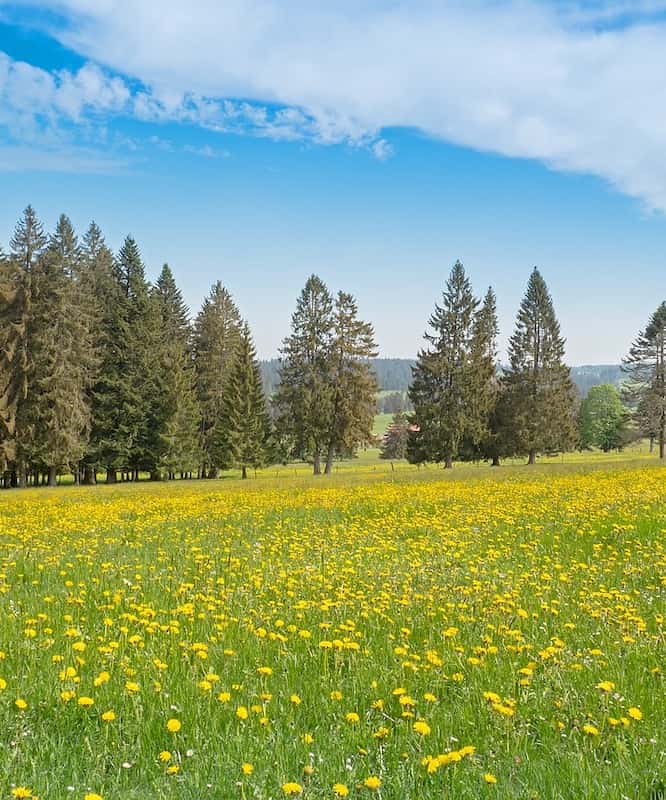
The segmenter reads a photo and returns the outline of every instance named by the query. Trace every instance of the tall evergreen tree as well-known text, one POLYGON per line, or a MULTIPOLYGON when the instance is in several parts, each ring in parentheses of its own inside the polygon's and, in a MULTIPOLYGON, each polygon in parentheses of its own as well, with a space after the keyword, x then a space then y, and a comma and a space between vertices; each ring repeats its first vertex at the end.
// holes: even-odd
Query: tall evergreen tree
POLYGON ((65 215, 61 215, 55 231, 33 270, 32 331, 31 348, 34 364, 31 380, 34 402, 34 459, 48 471, 48 485, 55 486, 57 473, 66 468, 76 473, 78 464, 84 453, 90 426, 90 410, 88 390, 92 380, 91 334, 81 301, 77 278, 81 254, 77 238, 70 221, 65 215))
POLYGON ((123 326, 127 334, 120 343, 126 368, 126 375, 120 385, 123 416, 122 429, 127 456, 127 464, 134 479, 138 478, 139 470, 144 469, 154 474, 159 456, 159 440, 161 425, 159 391, 157 349, 159 345, 159 330, 157 305, 151 296, 149 284, 145 276, 145 269, 138 246, 133 237, 127 236, 115 260, 115 274, 121 293, 121 308, 124 313, 123 326))
POLYGON ((469 422, 466 437, 474 455, 483 453, 483 446, 492 435, 491 422, 498 398, 497 355, 497 338, 499 331, 496 307, 496 295, 490 286, 474 319, 471 344, 471 364, 473 372, 473 385, 470 392, 469 422))
POLYGON ((115 482, 118 470, 127 466, 129 459, 129 436, 124 413, 126 397, 132 394, 127 358, 128 321, 127 297, 119 281, 113 254, 106 244, 99 227, 92 222, 83 240, 82 255, 82 280, 88 287, 91 298, 91 312, 98 367, 90 392, 92 426, 89 444, 84 460, 84 483, 94 483, 96 469, 106 469, 107 482, 115 482))
POLYGON ((569 367, 564 364, 565 341, 562 337, 550 294, 543 278, 538 270, 534 267, 518 312, 515 330, 509 342, 509 367, 504 376, 511 431, 517 453, 528 454, 528 464, 535 464, 537 452, 554 452, 568 449, 574 446, 577 437, 575 419, 575 388, 571 379, 569 367))
POLYGON ((474 396, 479 389, 479 378, 475 370, 485 361, 491 342, 487 339, 490 334, 481 324, 476 325, 478 301, 474 296, 462 263, 457 261, 446 283, 441 305, 436 305, 428 324, 433 331, 424 337, 429 346, 419 352, 409 393, 414 409, 413 419, 416 428, 409 439, 409 459, 415 463, 427 461, 444 462, 446 468, 451 468, 460 451, 466 436, 478 437, 482 428, 481 414, 474 396))
POLYGON ((197 392, 201 415, 200 426, 200 445, 203 455, 201 473, 202 477, 216 477, 218 468, 214 465, 214 443, 216 423, 221 413, 225 390, 231 365, 240 339, 241 319, 237 308, 228 290, 218 281, 213 285, 196 318, 194 328, 194 357, 196 369, 197 392))
POLYGON ((23 321, 17 362, 24 371, 25 393, 17 410, 15 428, 15 446, 17 481, 20 487, 26 487, 28 468, 34 457, 34 432, 36 408, 39 400, 32 388, 32 378, 35 366, 33 350, 31 343, 34 329, 32 308, 33 288, 33 272, 47 243, 47 236, 33 208, 29 205, 24 211, 14 230, 10 243, 11 255, 21 267, 21 293, 23 305, 23 321))
POLYGON ((213 440, 214 444, 214 464, 220 468, 239 468, 243 478, 247 478, 247 467, 257 468, 267 463, 269 457, 270 421, 266 408, 259 365, 248 325, 241 326, 239 342, 231 364, 223 398, 221 412, 216 422, 213 440))
POLYGON ((360 445, 367 444, 371 441, 378 386, 375 375, 369 360, 377 355, 373 326, 359 319, 357 305, 351 294, 340 291, 336 298, 333 313, 333 329, 328 362, 328 378, 330 382, 331 412, 328 427, 325 473, 331 474, 334 456, 351 453, 360 445))
POLYGON ((662 302, 651 316, 645 329, 639 333, 623 363, 623 370, 627 377, 624 388, 624 395, 629 404, 633 406, 638 427, 642 434, 658 439, 660 460, 666 456, 666 302, 662 302))
POLYGON ((153 289, 153 296, 158 309, 159 331, 159 364, 158 377, 160 389, 158 394, 159 406, 157 413, 160 423, 159 468, 165 470, 168 477, 173 477, 177 469, 183 473, 197 469, 200 460, 199 441, 199 409, 196 396, 196 378, 192 353, 189 313, 169 266, 165 264, 153 289))
POLYGON ((19 264, 13 259, 6 257, 0 251, 0 471, 4 472, 16 457, 16 423, 18 404, 24 400, 27 390, 27 373, 26 354, 22 347, 26 332, 27 323, 26 316, 27 311, 23 272, 19 264))
POLYGON ((302 458, 312 458, 314 475, 321 474, 321 459, 330 442, 330 425, 333 409, 333 397, 330 367, 331 345, 334 333, 333 300, 324 282, 317 275, 312 275, 307 281, 297 301, 297 305, 291 320, 292 332, 284 341, 281 350, 280 381, 274 400, 278 415, 277 424, 281 434, 289 437, 293 443, 293 453, 302 458))

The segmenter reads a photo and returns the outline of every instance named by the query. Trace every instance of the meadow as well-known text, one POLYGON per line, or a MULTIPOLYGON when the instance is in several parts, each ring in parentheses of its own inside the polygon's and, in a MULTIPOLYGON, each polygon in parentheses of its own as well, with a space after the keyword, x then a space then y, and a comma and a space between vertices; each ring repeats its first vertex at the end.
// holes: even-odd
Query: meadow
POLYGON ((664 615, 666 611, 666 472, 643 453, 634 459, 590 457, 532 467, 458 467, 449 474, 366 461, 340 468, 329 480, 306 478, 297 470, 266 471, 260 479, 27 490, 0 494, 0 797, 84 800, 274 798, 481 798, 657 800, 666 796, 666 716, 664 615))

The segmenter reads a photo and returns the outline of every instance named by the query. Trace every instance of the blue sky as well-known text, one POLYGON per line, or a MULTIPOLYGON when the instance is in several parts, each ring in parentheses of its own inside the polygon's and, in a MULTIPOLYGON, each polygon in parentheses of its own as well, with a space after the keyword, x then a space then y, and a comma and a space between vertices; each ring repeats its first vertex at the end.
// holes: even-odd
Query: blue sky
POLYGON ((666 242, 666 2, 539 2, 504 0, 404 4, 387 0, 341 0, 335 5, 297 0, 199 0, 152 3, 123 0, 58 0, 0 4, 0 244, 6 245, 21 208, 31 202, 49 228, 63 210, 82 232, 93 217, 115 249, 130 231, 140 244, 151 278, 167 260, 194 312, 213 281, 222 279, 251 323, 261 356, 275 356, 301 286, 311 271, 357 296, 362 314, 374 323, 383 356, 412 356, 419 347, 425 324, 454 260, 462 259, 479 295, 492 283, 498 295, 503 349, 531 266, 539 265, 552 290, 572 364, 616 362, 664 294, 666 242))

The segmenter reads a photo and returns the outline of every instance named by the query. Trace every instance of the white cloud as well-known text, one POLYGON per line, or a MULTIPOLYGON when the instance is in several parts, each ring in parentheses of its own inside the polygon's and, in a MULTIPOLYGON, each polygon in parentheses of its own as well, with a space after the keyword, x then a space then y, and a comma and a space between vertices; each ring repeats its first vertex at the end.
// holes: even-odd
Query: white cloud
POLYGON ((81 174, 98 174, 107 175, 127 171, 128 163, 122 159, 101 155, 95 151, 77 147, 53 148, 13 145, 5 146, 0 144, 0 171, 7 172, 55 172, 81 174))
POLYGON ((666 46, 665 2, 657 0, 564 0, 550 4, 531 0, 417 0, 401 3, 378 0, 338 0, 334 3, 297 0, 175 0, 45 0, 68 24, 52 33, 93 62, 140 81, 144 88, 129 98, 127 83, 110 78, 91 64, 74 77, 15 74, 27 83, 33 100, 75 118, 85 112, 129 110, 143 120, 180 120, 218 131, 368 147, 380 158, 390 155, 390 127, 405 126, 465 146, 512 156, 538 159, 555 169, 594 174, 652 207, 666 210, 666 46), (90 90, 97 79, 104 91, 90 90))

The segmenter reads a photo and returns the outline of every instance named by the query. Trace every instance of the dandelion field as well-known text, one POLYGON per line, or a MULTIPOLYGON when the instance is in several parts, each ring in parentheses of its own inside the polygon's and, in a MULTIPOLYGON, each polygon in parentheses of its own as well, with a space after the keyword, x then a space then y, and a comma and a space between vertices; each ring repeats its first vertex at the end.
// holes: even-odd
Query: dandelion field
POLYGON ((439 473, 395 480, 200 482, 7 493, 0 500, 0 796, 82 800, 274 798, 293 796, 308 798, 624 798, 656 800, 666 794, 666 654, 664 624, 666 589, 666 495, 663 470, 649 463, 471 472, 452 478, 439 473))

